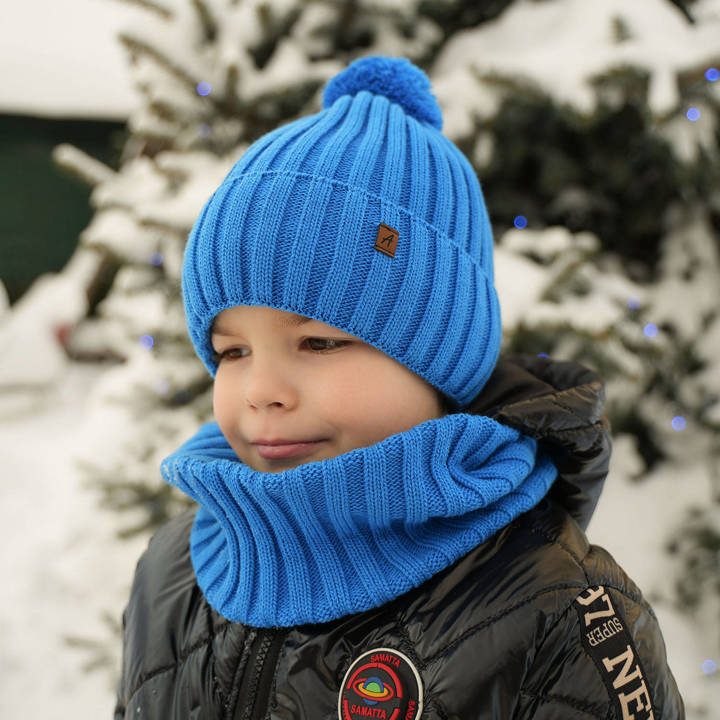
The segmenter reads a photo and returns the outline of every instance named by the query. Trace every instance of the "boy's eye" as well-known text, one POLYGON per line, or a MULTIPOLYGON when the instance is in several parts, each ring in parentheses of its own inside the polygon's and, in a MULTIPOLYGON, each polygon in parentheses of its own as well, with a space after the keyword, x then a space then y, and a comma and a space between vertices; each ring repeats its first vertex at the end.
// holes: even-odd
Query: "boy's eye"
MULTIPOLYGON (((222 360, 229 359, 236 359, 238 358, 230 353, 234 353, 239 352, 243 349, 236 349, 232 348, 220 352, 216 352, 211 356, 212 362, 218 363, 222 360)), ((238 357, 244 357, 243 355, 238 357)))
MULTIPOLYGON (((352 342, 348 341, 322 338, 307 338, 303 344, 307 344, 311 351, 318 354, 330 352, 352 342)), ((215 352, 211 357, 213 362, 218 363, 222 360, 232 360, 245 358, 247 356, 239 354, 247 348, 230 348, 220 352, 215 352)))
POLYGON ((323 352, 335 349, 348 343, 348 341, 343 341, 330 339, 314 338, 308 338, 306 342, 308 343, 312 350, 323 352), (314 347, 313 343, 318 343, 314 347))

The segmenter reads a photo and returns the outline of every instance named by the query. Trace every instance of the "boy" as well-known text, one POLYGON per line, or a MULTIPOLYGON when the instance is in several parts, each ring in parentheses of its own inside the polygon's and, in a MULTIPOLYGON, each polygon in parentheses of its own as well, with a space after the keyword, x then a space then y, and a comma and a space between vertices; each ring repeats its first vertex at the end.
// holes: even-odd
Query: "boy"
POLYGON ((404 59, 376 57, 357 60, 328 83, 321 112, 279 128, 253 143, 206 204, 194 226, 183 259, 183 294, 190 338, 213 378, 215 418, 162 463, 163 477, 196 499, 198 507, 163 526, 139 561, 124 621, 124 655, 115 718, 429 719, 523 718, 682 718, 684 713, 655 616, 638 589, 606 552, 587 543, 584 533, 609 467, 610 441, 601 379, 577 364, 520 356, 498 359, 501 331, 499 303, 493 286, 492 235, 479 184, 466 158, 441 134, 442 116, 423 72, 404 59))

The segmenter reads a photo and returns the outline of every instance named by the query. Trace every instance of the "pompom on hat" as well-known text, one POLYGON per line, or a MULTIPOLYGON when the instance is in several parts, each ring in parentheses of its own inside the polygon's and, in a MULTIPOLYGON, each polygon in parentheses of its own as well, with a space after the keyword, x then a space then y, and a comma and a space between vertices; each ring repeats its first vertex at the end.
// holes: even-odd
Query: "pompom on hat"
POLYGON ((329 81, 323 93, 323 110, 280 127, 253 142, 205 204, 190 233, 183 260, 182 289, 188 330, 196 351, 213 378, 217 370, 210 338, 211 325, 219 311, 238 305, 260 305, 301 314, 339 328, 380 349, 431 384, 462 408, 482 389, 497 363, 501 338, 501 313, 494 285, 492 232, 479 182, 470 162, 442 132, 442 115, 425 73, 406 59, 376 56, 358 59, 329 81))
POLYGON ((372 57, 357 60, 328 82, 323 95, 323 107, 328 108, 342 95, 354 95, 363 90, 380 95, 402 106, 406 113, 418 120, 427 122, 437 129, 442 131, 442 116, 440 108, 435 98, 430 91, 430 81, 426 74, 405 58, 372 57))

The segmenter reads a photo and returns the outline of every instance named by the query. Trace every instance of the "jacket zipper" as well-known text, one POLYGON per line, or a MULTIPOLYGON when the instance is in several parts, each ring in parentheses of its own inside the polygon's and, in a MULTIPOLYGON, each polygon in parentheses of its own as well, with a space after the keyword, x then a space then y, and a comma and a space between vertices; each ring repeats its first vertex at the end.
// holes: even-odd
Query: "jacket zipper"
POLYGON ((285 632, 278 630, 260 634, 256 637, 250 656, 247 661, 245 675, 242 682, 238 702, 234 716, 235 720, 263 720, 267 711, 278 657, 285 638, 285 632))

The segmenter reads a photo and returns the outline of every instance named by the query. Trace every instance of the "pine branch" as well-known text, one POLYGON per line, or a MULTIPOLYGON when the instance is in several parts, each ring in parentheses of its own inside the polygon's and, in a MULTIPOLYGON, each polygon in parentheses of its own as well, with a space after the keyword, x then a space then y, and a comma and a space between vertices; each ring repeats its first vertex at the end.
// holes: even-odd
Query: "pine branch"
POLYGON ((217 23, 215 19, 212 15, 209 6, 202 0, 190 0, 192 6, 196 13, 206 42, 211 43, 215 41, 217 37, 217 23))
POLYGON ((690 10, 687 3, 685 0, 670 0, 671 4, 675 5, 680 11, 690 24, 695 24, 695 19, 690 10))
POLYGON ((196 83, 196 79, 187 71, 175 63, 166 55, 148 43, 124 32, 119 32, 117 37, 126 47, 131 53, 135 52, 139 54, 144 54, 152 58, 183 82, 187 83, 191 87, 195 87, 196 83))
POLYGON ((116 173, 106 165, 73 145, 66 143, 62 143, 54 147, 51 157, 55 164, 87 184, 93 187, 114 177, 116 173))
POLYGON ((156 13, 164 19, 170 19, 174 14, 173 10, 153 0, 114 0, 115 2, 124 3, 130 5, 134 5, 146 10, 156 13))

